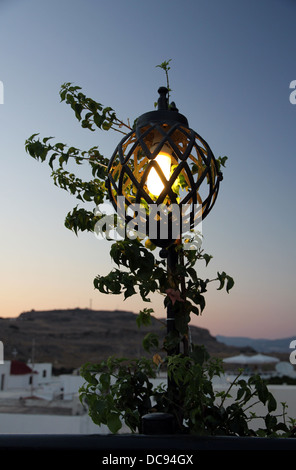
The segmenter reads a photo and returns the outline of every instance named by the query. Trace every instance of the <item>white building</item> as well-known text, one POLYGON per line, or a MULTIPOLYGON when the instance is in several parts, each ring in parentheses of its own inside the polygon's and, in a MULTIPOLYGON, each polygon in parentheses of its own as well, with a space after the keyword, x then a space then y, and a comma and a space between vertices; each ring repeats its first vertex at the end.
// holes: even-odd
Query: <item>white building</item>
POLYGON ((14 361, 4 361, 4 363, 0 365, 0 391, 4 391, 20 389, 31 389, 42 386, 52 380, 52 365, 49 363, 34 364, 34 366, 18 361, 12 360, 14 361))
POLYGON ((93 423, 86 410, 79 401, 79 388, 84 383, 84 379, 77 375, 61 375, 57 377, 52 376, 52 367, 50 363, 27 364, 17 361, 5 361, 0 367, 0 434, 21 434, 26 433, 47 434, 83 434, 96 433, 105 434, 108 430, 106 426, 99 427, 93 423))

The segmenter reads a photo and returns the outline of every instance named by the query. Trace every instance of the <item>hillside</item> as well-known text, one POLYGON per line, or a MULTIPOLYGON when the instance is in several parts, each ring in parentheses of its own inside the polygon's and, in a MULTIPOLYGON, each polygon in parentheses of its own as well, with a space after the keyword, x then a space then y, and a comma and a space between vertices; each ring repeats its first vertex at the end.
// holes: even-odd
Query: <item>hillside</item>
POLYGON ((276 339, 257 339, 245 337, 230 337, 219 335, 215 337, 218 341, 224 344, 241 348, 242 347, 250 347, 256 351, 260 353, 270 354, 271 353, 283 353, 290 354, 291 351, 290 346, 291 341, 295 340, 295 336, 290 337, 286 338, 276 339))
MULTIPOLYGON (((138 328, 136 324, 136 314, 126 311, 97 311, 86 309, 70 309, 68 310, 36 311, 24 312, 16 318, 0 318, 0 338, 4 346, 4 359, 9 360, 15 358, 19 360, 27 361, 32 358, 32 349, 34 353, 33 361, 38 362, 51 362, 56 371, 71 370, 79 367, 86 362, 98 362, 112 355, 127 357, 137 357, 144 354, 142 347, 142 340, 147 332, 165 333, 165 327, 159 320, 153 319, 151 326, 138 328)), ((219 343, 205 328, 190 327, 193 344, 204 344, 211 355, 222 357, 238 353, 242 349, 219 343)))

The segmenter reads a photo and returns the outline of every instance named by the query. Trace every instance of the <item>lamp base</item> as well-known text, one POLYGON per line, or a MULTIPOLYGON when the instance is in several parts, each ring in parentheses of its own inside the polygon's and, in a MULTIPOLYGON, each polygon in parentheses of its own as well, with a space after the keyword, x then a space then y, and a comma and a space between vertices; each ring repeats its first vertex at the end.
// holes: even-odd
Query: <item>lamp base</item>
POLYGON ((175 419, 173 415, 168 413, 154 412, 156 413, 151 413, 147 414, 142 417, 142 434, 150 435, 165 434, 175 434, 175 419))

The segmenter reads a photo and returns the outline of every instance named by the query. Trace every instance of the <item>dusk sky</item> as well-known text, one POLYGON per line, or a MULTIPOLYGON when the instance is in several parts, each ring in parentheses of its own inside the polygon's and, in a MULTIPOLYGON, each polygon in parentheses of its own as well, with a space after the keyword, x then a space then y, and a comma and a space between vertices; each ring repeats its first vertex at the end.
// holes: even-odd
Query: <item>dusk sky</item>
MULTIPOLYGON (((144 304, 138 296, 124 302, 122 296, 106 296, 93 289, 93 279, 98 274, 106 274, 114 267, 109 256, 110 242, 97 240, 94 235, 84 233, 77 236, 64 227, 65 215, 80 202, 54 185, 48 165, 34 160, 25 151, 25 140, 34 133, 54 137, 56 141, 87 150, 96 144, 104 155, 110 157, 121 137, 118 133, 83 130, 69 106, 60 102, 59 91, 62 84, 68 82, 81 86, 86 95, 107 106, 111 106, 122 120, 131 120, 153 109, 158 87, 166 84, 164 72, 155 65, 172 58, 170 74, 171 97, 192 128, 207 141, 216 157, 226 155, 228 159, 216 205, 203 224, 204 248, 213 258, 204 274, 210 279, 223 270, 234 278, 236 284, 230 293, 215 290, 219 285, 210 284, 206 299, 207 304, 203 315, 192 320, 192 324, 209 329, 211 335, 246 336, 257 338, 280 338, 296 336, 295 307, 295 245, 296 105, 290 102, 290 83, 296 79, 295 36, 296 0, 152 0, 145 2, 138 0, 0 0, 0 79, 5 93, 0 105, 1 209, 1 280, 0 317, 16 317, 23 311, 62 308, 122 309, 137 312, 144 307, 153 307, 157 316, 164 317, 163 298, 154 297, 151 305, 144 304)), ((80 171, 85 179, 91 178, 87 166, 80 171)))

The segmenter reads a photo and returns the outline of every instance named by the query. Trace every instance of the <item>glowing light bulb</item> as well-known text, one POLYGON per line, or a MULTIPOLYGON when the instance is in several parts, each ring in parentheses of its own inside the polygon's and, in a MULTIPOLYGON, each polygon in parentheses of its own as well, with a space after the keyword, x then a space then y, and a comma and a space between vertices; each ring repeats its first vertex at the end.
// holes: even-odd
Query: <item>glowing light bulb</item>
MULTIPOLYGON (((147 180, 147 185, 148 189, 153 195, 157 196, 161 193, 164 188, 164 185, 156 169, 151 167, 147 180)), ((167 180, 169 180, 171 168, 171 154, 162 151, 156 156, 155 160, 158 164, 163 174, 167 180)))

